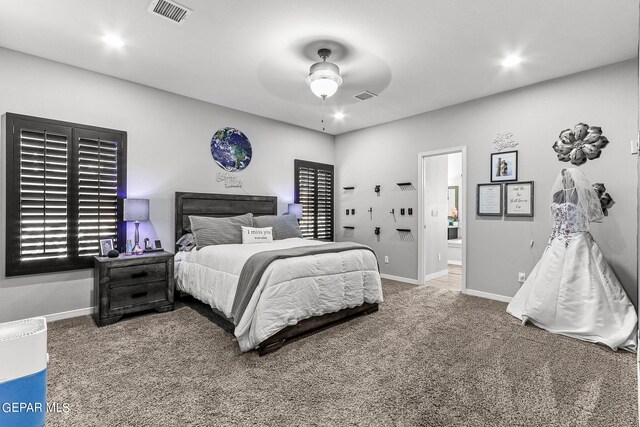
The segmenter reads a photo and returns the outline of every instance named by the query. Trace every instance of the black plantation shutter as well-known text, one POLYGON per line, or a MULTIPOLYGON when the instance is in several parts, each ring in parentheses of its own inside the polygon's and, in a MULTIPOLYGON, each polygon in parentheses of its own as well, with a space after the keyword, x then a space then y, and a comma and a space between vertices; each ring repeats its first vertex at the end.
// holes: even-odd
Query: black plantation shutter
POLYGON ((98 238, 123 238, 124 228, 122 223, 121 200, 126 194, 125 157, 126 133, 31 117, 7 114, 7 161, 6 276, 50 272, 90 267, 92 263, 91 255, 98 255, 98 238))
POLYGON ((301 230, 304 237, 333 241, 334 205, 333 199, 334 185, 334 169, 333 165, 319 163, 300 160, 295 160, 294 164, 295 174, 295 202, 303 205, 303 216, 300 223, 301 230))
POLYGON ((301 232, 305 238, 315 238, 316 188, 316 173, 315 168, 302 161, 295 160, 295 173, 296 177, 295 202, 303 205, 303 215, 300 221, 301 232))
POLYGON ((317 173, 317 215, 316 228, 317 238, 324 240, 328 240, 333 241, 333 166, 318 164, 316 171, 317 173))
POLYGON ((77 129, 75 137, 77 142, 75 156, 78 168, 77 200, 78 212, 78 228, 76 238, 79 257, 99 255, 99 239, 114 238, 114 247, 121 247, 118 238, 118 220, 123 220, 118 208, 118 195, 119 179, 118 160, 122 139, 120 135, 81 129, 77 129))
POLYGON ((8 148, 13 148, 13 163, 8 155, 7 162, 7 176, 15 179, 13 186, 7 185, 7 256, 20 263, 28 262, 31 267, 36 269, 50 264, 62 268, 70 264, 69 253, 69 235, 70 229, 68 219, 69 208, 68 195, 70 164, 69 158, 73 130, 69 127, 52 125, 23 120, 15 120, 12 145, 8 140, 8 148))

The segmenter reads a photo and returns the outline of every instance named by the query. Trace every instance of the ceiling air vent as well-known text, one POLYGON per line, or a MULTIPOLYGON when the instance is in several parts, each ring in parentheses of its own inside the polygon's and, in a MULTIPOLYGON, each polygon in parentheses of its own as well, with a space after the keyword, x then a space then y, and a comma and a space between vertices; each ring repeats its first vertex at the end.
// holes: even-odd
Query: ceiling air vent
POLYGON ((153 0, 148 10, 153 13, 179 24, 182 24, 187 18, 191 14, 192 10, 171 0, 153 0))
POLYGON ((377 96, 377 95, 373 93, 368 91, 365 91, 354 96, 354 97, 362 101, 364 101, 377 96))

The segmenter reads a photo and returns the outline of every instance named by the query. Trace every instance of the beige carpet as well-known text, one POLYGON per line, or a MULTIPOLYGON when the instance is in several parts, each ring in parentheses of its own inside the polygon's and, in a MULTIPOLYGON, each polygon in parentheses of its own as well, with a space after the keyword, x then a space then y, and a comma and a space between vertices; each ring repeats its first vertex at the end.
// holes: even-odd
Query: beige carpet
POLYGON ((221 425, 382 426, 636 426, 637 422, 635 354, 615 353, 604 347, 552 334, 534 327, 521 327, 518 321, 505 313, 505 304, 428 286, 416 287, 384 281, 385 302, 377 312, 300 339, 265 357, 241 353, 233 337, 208 319, 199 305, 191 302, 170 313, 132 317, 99 330, 88 316, 49 324, 49 402, 69 403, 69 413, 48 415, 48 426, 213 426, 221 425))

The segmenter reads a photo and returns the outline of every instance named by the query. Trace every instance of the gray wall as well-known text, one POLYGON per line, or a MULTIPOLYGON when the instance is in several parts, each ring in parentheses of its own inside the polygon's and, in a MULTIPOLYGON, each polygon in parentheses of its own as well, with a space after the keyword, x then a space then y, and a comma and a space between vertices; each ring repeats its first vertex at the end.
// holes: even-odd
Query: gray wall
MULTIPOLYGON (((128 197, 150 198, 150 222, 141 224, 140 237, 161 238, 164 247, 170 250, 174 247, 174 191, 241 193, 278 196, 280 212, 286 211, 287 206, 293 199, 293 159, 298 158, 328 163, 334 163, 334 140, 332 136, 184 97, 54 62, 0 48, 0 114, 11 112, 124 130, 128 132, 128 197), (248 136, 253 145, 253 159, 249 167, 237 175, 244 181, 244 190, 224 188, 224 184, 216 181, 216 174, 223 171, 214 162, 209 152, 209 143, 214 131, 225 126, 237 127, 248 136)), ((87 308, 91 305, 92 270, 85 270, 66 273, 5 278, 5 186, 2 178, 0 201, 1 224, 0 237, 0 322, 27 317, 87 308)), ((4 178, 6 146, 0 146, 0 161, 4 178)))
POLYGON ((343 239, 344 207, 356 207, 360 225, 350 237, 354 240, 373 245, 381 259, 386 255, 390 257, 390 264, 381 263, 382 273, 413 279, 417 277, 417 238, 403 242, 393 230, 401 223, 417 230, 417 215, 394 222, 388 212, 392 209, 417 205, 417 191, 401 191, 395 182, 410 181, 417 187, 417 152, 466 145, 468 150, 467 227, 467 288, 503 296, 513 296, 519 287, 517 272, 529 273, 541 255, 550 233, 549 208, 549 192, 556 175, 569 164, 558 162, 551 147, 561 130, 581 122, 600 126, 611 142, 599 159, 580 167, 591 181, 603 181, 617 202, 604 222, 593 226, 593 235, 634 303, 637 298, 637 180, 636 157, 629 154, 629 141, 636 139, 638 116, 638 60, 623 62, 389 123, 338 136, 336 140, 336 169, 338 190, 345 185, 356 185, 356 191, 349 193, 337 192, 337 239, 343 239), (496 133, 512 132, 519 145, 519 180, 535 180, 535 219, 494 219, 475 216, 476 184, 489 182, 489 161, 496 133), (383 227, 380 242, 373 240, 373 225, 383 227), (372 188, 377 183, 383 187, 378 198, 372 188), (374 208, 373 220, 369 219, 366 209, 369 205, 374 208), (528 246, 531 239, 535 241, 533 249, 528 246))

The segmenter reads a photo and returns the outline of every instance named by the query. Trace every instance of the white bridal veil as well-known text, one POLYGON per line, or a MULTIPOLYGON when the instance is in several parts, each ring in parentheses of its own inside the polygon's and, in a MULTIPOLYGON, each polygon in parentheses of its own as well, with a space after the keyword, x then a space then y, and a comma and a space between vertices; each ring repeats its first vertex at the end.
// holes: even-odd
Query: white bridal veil
POLYGON ((588 219, 597 222, 601 220, 604 216, 602 209, 600 200, 595 189, 582 172, 575 168, 562 169, 551 189, 551 198, 553 203, 571 203, 580 206, 588 219))

